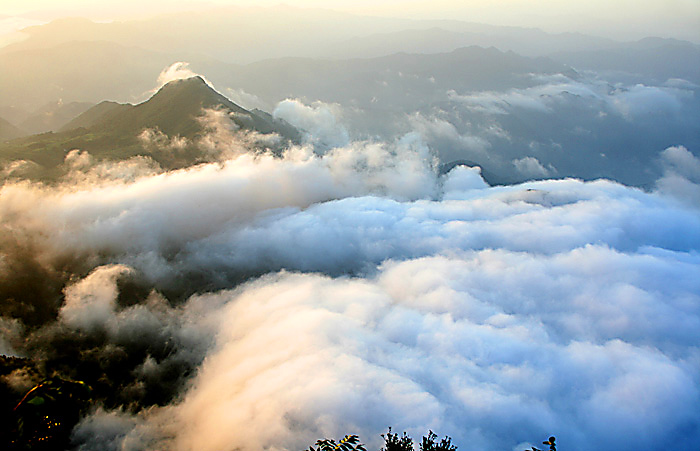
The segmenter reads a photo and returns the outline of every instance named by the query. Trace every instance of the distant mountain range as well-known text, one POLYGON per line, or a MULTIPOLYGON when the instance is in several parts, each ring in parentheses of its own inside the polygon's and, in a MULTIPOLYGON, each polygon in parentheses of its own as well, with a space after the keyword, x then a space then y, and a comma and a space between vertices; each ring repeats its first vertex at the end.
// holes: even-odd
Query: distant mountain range
POLYGON ((459 47, 475 45, 486 47, 494 46, 504 51, 511 50, 525 56, 545 56, 553 53, 611 49, 626 44, 610 39, 578 33, 548 33, 536 28, 491 25, 455 20, 417 20, 363 16, 321 9, 299 8, 279 5, 274 7, 243 7, 233 6, 214 8, 204 11, 163 14, 144 19, 99 23, 77 18, 63 18, 44 25, 26 28, 23 33, 28 39, 10 45, 0 52, 46 48, 69 42, 82 41, 108 41, 129 47, 137 47, 161 53, 182 53, 207 55, 224 62, 245 63, 288 56, 339 59, 376 57, 398 52, 447 52, 459 47))
MULTIPOLYGON (((468 91, 491 90, 527 87, 533 85, 531 74, 548 75, 562 73, 575 77, 576 73, 565 65, 544 57, 536 58, 524 57, 511 52, 502 52, 495 48, 472 46, 453 50, 447 53, 421 54, 398 53, 382 57, 344 60, 333 60, 298 58, 290 58, 262 61, 241 67, 227 75, 226 84, 254 93, 269 101, 278 101, 288 97, 295 97, 369 106, 373 104, 410 105, 414 107, 434 101, 436 97, 443 98, 447 90, 468 91)), ((212 77, 218 83, 225 82, 212 77)))
POLYGON ((50 102, 34 112, 24 119, 18 124, 20 129, 24 130, 29 134, 35 134, 58 130, 78 115, 95 105, 90 102, 73 102, 65 103, 61 101, 50 102))
POLYGON ((572 33, 550 34, 534 29, 489 26, 458 21, 417 21, 360 17, 326 11, 283 8, 233 8, 220 9, 217 13, 172 14, 139 21, 96 23, 83 19, 66 19, 27 29, 28 39, 0 49, 0 118, 0 141, 15 140, 0 147, 1 159, 29 159, 45 167, 59 167, 67 151, 78 148, 102 158, 120 159, 136 155, 151 155, 166 169, 203 160, 195 145, 171 154, 146 149, 138 137, 146 128, 194 142, 202 135, 202 124, 196 119, 203 107, 222 106, 240 128, 267 133, 273 131, 292 141, 300 138, 298 131, 261 110, 273 112, 280 102, 293 98, 292 109, 277 114, 295 123, 294 114, 327 114, 346 138, 390 141, 408 133, 418 133, 445 164, 465 160, 478 163, 499 182, 510 183, 533 177, 572 176, 587 178, 605 177, 647 187, 659 176, 658 153, 669 146, 684 145, 697 153, 700 82, 700 46, 675 39, 648 38, 630 43, 572 33), (188 73, 203 73, 224 97, 198 79, 167 85, 150 100, 158 73, 178 62, 189 62, 188 73))
POLYGON ((45 25, 30 27, 22 32, 29 37, 24 41, 12 44, 0 51, 28 50, 51 47, 72 41, 108 41, 127 46, 136 46, 152 51, 168 53, 184 52, 205 54, 225 62, 244 63, 286 56, 340 58, 381 56, 401 51, 414 51, 410 46, 420 42, 441 45, 433 38, 435 29, 441 30, 439 39, 455 43, 453 48, 430 48, 428 52, 433 53, 470 45, 495 46, 505 51, 510 50, 530 56, 540 56, 554 52, 608 47, 615 44, 613 40, 571 33, 550 34, 537 29, 488 25, 452 20, 413 20, 362 16, 320 9, 305 9, 281 6, 268 8, 227 7, 207 11, 165 14, 141 20, 105 23, 96 23, 85 19, 67 18, 57 20, 45 25), (387 53, 376 53, 377 43, 387 53), (393 48, 384 46, 393 41, 393 48))
POLYGON ((700 84, 700 46, 694 45, 688 42, 672 39, 646 38, 639 41, 606 49, 560 52, 553 54, 552 58, 582 70, 591 70, 608 74, 611 72, 629 76, 635 81, 662 83, 669 79, 678 78, 700 84))
POLYGON ((13 140, 0 145, 0 160, 5 162, 13 160, 28 160, 46 169, 39 176, 51 178, 61 171, 56 169, 63 161, 68 151, 75 149, 83 150, 98 158, 115 159, 119 160, 139 155, 150 156, 165 168, 171 169, 190 165, 202 160, 202 154, 194 143, 208 131, 208 125, 200 119, 205 109, 221 111, 230 119, 234 127, 264 134, 274 133, 288 141, 298 140, 300 135, 294 127, 261 111, 249 111, 235 104, 214 90, 200 76, 187 79, 172 81, 164 86, 147 101, 137 105, 103 102, 87 110, 62 127, 58 133, 50 132, 13 140), (149 130, 156 136, 181 139, 180 152, 158 152, 142 139, 143 130, 149 130))
MULTIPOLYGON (((626 43, 576 34, 551 35, 535 29, 481 26, 455 21, 388 22, 388 32, 368 34, 386 23, 366 24, 350 36, 328 41, 318 40, 305 55, 293 49, 278 54, 262 48, 247 34, 243 40, 235 26, 242 20, 225 15, 210 26, 229 38, 205 42, 201 34, 190 42, 179 36, 163 40, 172 33, 165 25, 165 19, 153 22, 152 30, 140 22, 101 24, 82 19, 66 19, 27 29, 30 39, 0 49, 0 115, 22 129, 21 120, 4 113, 10 107, 25 111, 33 111, 59 99, 65 102, 95 103, 104 100, 135 103, 146 99, 156 74, 177 61, 188 61, 194 71, 205 74, 220 88, 242 89, 264 100, 269 108, 286 97, 337 98, 341 101, 377 97, 378 83, 385 83, 390 72, 433 77, 439 82, 434 89, 493 90, 526 86, 527 79, 522 75, 586 70, 603 71, 612 79, 645 84, 658 84, 677 77, 700 85, 700 46, 679 40, 652 38, 626 43), (235 63, 237 57, 254 50, 258 62, 243 65, 235 63), (401 29, 419 24, 425 28, 401 29), (154 30, 161 30, 164 35, 153 35, 154 30)), ((277 49, 286 46, 297 37, 284 36, 268 47, 277 49)), ((204 17, 187 18, 177 14, 169 19, 197 23, 204 17)), ((266 40, 274 40, 274 36, 264 35, 266 40)), ((31 132, 40 131, 35 127, 29 127, 31 132)))
MULTIPOLYGON (((103 41, 63 43, 50 48, 0 53, 0 69, 5 75, 0 80, 0 108, 10 106, 32 111, 60 98, 69 101, 96 103, 105 99, 130 103, 144 101, 159 72, 177 61, 188 61, 193 71, 205 74, 217 87, 242 89, 264 100, 268 108, 288 97, 307 97, 312 100, 331 98, 341 101, 368 101, 375 97, 407 93, 406 102, 413 102, 411 91, 419 90, 424 102, 435 92, 443 93, 448 89, 473 90, 528 86, 528 74, 572 73, 567 66, 547 58, 530 58, 492 48, 470 47, 437 54, 413 54, 401 53, 379 57, 341 60, 302 58, 281 58, 243 65, 225 63, 203 56, 160 53, 103 41)), ((18 125, 20 121, 4 117, 18 125)))
POLYGON ((393 32, 386 32, 357 37, 337 43, 325 56, 341 55, 345 58, 352 57, 376 57, 398 52, 417 53, 427 53, 448 52, 457 48, 470 46, 495 47, 504 51, 512 51, 525 56, 547 56, 556 52, 606 49, 618 47, 621 43, 609 39, 574 33, 551 34, 537 29, 514 27, 499 27, 455 21, 421 21, 412 28, 393 32))
POLYGON ((93 106, 95 103, 87 102, 71 102, 65 103, 61 100, 49 102, 31 113, 23 109, 13 106, 5 106, 0 108, 0 118, 4 117, 12 118, 12 122, 2 118, 5 124, 0 131, 0 140, 13 139, 24 136, 43 133, 53 131, 57 131, 77 116, 93 106))

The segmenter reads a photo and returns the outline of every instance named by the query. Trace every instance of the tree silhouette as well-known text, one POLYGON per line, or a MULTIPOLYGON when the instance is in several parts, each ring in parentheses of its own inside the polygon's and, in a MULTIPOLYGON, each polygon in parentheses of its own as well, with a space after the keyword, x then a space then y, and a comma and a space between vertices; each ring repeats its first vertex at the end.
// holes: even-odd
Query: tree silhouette
MULTIPOLYGON (((556 447, 555 438, 554 436, 550 436, 548 440, 543 442, 543 444, 548 445, 549 445, 549 450, 552 451, 556 451, 556 447)), ((531 447, 533 451, 543 451, 535 447, 531 447)), ((524 450, 527 451, 531 451, 529 450, 524 450)))
MULTIPOLYGON (((316 443, 316 448, 310 446, 309 451, 366 451, 363 445, 359 443, 359 437, 356 435, 347 435, 345 438, 336 444, 335 440, 329 439, 318 440, 316 443)), ((380 451, 415 451, 414 443, 410 436, 404 431, 401 436, 397 433, 393 433, 390 426, 388 432, 381 435, 385 442, 384 446, 380 451)), ((438 437, 431 429, 427 436, 422 437, 419 447, 419 451, 457 451, 457 447, 451 443, 451 438, 447 436, 438 442, 436 440, 438 437)))
POLYGON ((359 443, 359 437, 356 435, 347 435, 336 444, 335 440, 329 439, 318 440, 316 443, 316 448, 310 446, 308 451, 367 451, 363 444, 359 443))
POLYGON ((404 431, 401 437, 396 433, 392 433, 390 426, 386 435, 382 434, 381 436, 385 439, 385 447, 383 447, 381 451, 414 451, 414 447, 412 439, 404 431))

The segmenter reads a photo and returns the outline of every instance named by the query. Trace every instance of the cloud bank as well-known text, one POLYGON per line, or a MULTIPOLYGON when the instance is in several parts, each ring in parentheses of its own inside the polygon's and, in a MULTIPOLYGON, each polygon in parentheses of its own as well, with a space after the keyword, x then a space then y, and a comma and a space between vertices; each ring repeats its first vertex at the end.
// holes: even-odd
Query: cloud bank
MULTIPOLYGON (((700 210, 675 188, 679 181, 697 187, 699 161, 683 147, 668 148, 660 156, 673 182, 660 180, 657 191, 647 192, 608 181, 547 180, 490 188, 476 169, 459 166, 441 177, 434 156, 416 132, 391 142, 353 142, 319 152, 310 144, 291 147, 282 155, 241 153, 224 160, 173 172, 143 171, 96 181, 89 176, 52 188, 23 182, 7 182, 0 190, 3 247, 0 269, 4 290, 21 291, 43 277, 45 292, 14 297, 13 310, 3 310, 2 350, 51 362, 68 340, 97 362, 110 384, 100 408, 83 419, 72 435, 76 449, 301 449, 319 438, 358 432, 371 447, 380 447, 380 435, 389 425, 418 437, 429 429, 452 436, 460 448, 513 449, 525 441, 554 434, 566 449, 629 450, 673 445, 688 449, 700 440, 700 379, 696 370, 700 362, 700 210), (32 323, 30 311, 44 306, 49 313, 32 323)), ((536 161, 522 161, 523 168, 537 169, 536 161)))
POLYGON ((341 147, 349 144, 349 135, 347 129, 337 120, 340 113, 340 104, 328 104, 318 101, 309 106, 296 99, 287 99, 277 104, 273 112, 274 117, 284 120, 301 130, 305 131, 305 140, 310 143, 314 143, 319 147, 341 147))

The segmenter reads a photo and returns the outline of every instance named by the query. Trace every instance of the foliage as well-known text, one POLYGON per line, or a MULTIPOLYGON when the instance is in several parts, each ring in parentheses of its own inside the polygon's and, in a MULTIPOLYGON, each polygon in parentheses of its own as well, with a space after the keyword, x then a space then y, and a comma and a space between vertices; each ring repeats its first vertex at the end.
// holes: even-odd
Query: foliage
POLYGON ((7 445, 9 449, 23 449, 42 450, 65 449, 69 442, 70 433, 87 404, 91 391, 90 387, 82 381, 72 381, 54 377, 45 380, 29 390, 13 410, 14 424, 10 441, 7 445))
MULTIPOLYGON (((556 451, 556 448, 555 437, 551 435, 547 441, 543 441, 543 444, 548 445, 549 445, 549 450, 552 451, 556 451)), ((533 447, 532 446, 532 451, 542 451, 537 448, 533 447)), ((528 451, 530 450, 525 450, 528 451)))
POLYGON ((414 449, 413 441, 404 431, 401 437, 396 433, 391 433, 391 428, 390 426, 387 435, 381 434, 385 441, 385 448, 382 448, 382 451, 413 451, 414 449))
POLYGON ((336 444, 335 440, 329 439, 318 440, 316 443, 317 448, 309 447, 309 451, 366 451, 366 450, 363 444, 359 443, 359 437, 356 435, 347 435, 336 444))
MULTIPOLYGON (((364 445, 360 444, 358 435, 348 435, 337 444, 331 439, 318 440, 316 443, 317 448, 310 447, 308 451, 365 451, 364 445)), ((413 440, 404 431, 401 436, 397 433, 393 433, 390 426, 388 432, 381 435, 385 441, 384 447, 380 451, 415 451, 413 440)), ((422 437, 420 445, 420 451, 457 451, 457 447, 452 445, 450 436, 443 438, 440 442, 436 442, 437 436, 431 429, 427 436, 422 437)))
MULTIPOLYGON (((364 445, 360 444, 358 435, 348 435, 337 444, 332 440, 326 439, 316 441, 317 448, 310 447, 308 451, 365 451, 364 445)), ((389 427, 388 432, 381 435, 385 442, 384 446, 380 451, 415 451, 413 440, 404 431, 401 435, 392 432, 392 428, 389 427)), ((419 446, 419 451, 457 451, 458 447, 452 444, 452 440, 449 435, 437 442, 438 437, 431 429, 426 436, 423 436, 419 446)), ((556 451, 555 437, 551 436, 548 440, 542 443, 549 446, 549 451, 556 451)), ((543 451, 533 446, 532 449, 527 451, 543 451)))
POLYGON ((456 451, 457 447, 451 444, 451 437, 446 437, 442 439, 439 443, 436 443, 437 436, 431 429, 427 436, 423 436, 420 446, 420 451, 456 451))

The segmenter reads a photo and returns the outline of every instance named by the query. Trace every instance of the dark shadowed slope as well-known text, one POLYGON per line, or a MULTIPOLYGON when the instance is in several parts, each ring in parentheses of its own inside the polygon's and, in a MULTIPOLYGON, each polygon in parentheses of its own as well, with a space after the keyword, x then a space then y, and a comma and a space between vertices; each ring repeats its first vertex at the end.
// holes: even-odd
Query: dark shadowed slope
POLYGON ((131 109, 132 105, 128 104, 121 104, 117 102, 109 101, 103 101, 84 112, 73 119, 63 126, 59 131, 66 131, 81 128, 89 128, 103 121, 108 114, 115 114, 116 110, 123 111, 127 111, 131 109))
POLYGON ((1 118, 0 119, 0 141, 4 141, 13 139, 17 138, 26 134, 26 133, 21 130, 6 120, 1 118))

